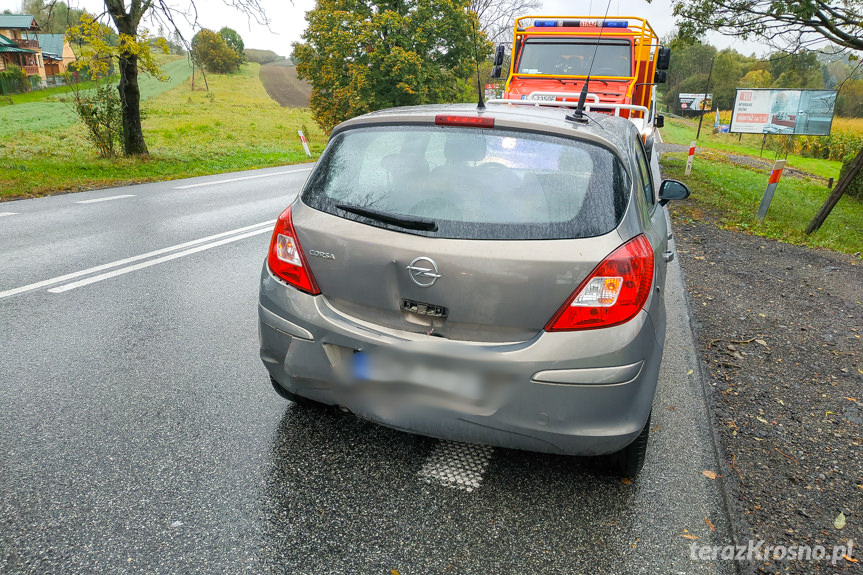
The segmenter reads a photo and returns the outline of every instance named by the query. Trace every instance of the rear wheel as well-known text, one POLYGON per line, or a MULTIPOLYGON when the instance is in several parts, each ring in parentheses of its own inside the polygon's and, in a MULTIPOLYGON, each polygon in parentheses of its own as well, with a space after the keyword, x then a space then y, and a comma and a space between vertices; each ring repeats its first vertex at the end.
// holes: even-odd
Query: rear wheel
POLYGON ((309 407, 319 405, 319 403, 307 398, 295 394, 282 387, 274 378, 270 377, 271 384, 276 392, 283 398, 303 407, 309 407))
POLYGON ((638 436, 633 442, 623 449, 610 455, 609 460, 611 469, 624 477, 635 478, 641 470, 644 464, 645 460, 650 429, 650 415, 645 425, 638 436))

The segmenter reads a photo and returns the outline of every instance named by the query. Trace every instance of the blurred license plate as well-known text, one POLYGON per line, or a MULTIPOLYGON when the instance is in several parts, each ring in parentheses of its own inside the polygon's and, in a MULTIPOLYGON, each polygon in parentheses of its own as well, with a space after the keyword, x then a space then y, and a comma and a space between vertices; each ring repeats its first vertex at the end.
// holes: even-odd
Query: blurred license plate
POLYGON ((482 380, 479 373, 463 370, 454 370, 431 365, 427 362, 412 359, 406 360, 386 355, 377 355, 358 352, 353 355, 353 374, 356 379, 384 383, 405 383, 439 390, 473 399, 479 399, 482 394, 482 380))
POLYGON ((557 101, 557 97, 550 95, 531 95, 527 98, 532 101, 557 101))

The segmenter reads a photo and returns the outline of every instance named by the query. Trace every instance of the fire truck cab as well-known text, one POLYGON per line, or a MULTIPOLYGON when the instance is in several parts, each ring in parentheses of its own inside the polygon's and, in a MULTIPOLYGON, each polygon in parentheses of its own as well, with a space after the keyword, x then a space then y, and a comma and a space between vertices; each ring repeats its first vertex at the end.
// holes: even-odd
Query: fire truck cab
MULTIPOLYGON (((509 72, 504 88, 503 99, 567 102, 577 103, 582 86, 588 81, 587 109, 595 112, 622 116, 633 120, 650 150, 655 129, 663 125, 663 117, 656 114, 656 84, 665 82, 671 54, 670 49, 658 46, 658 36, 645 19, 633 17, 551 16, 525 16, 516 19, 509 72)), ((504 46, 499 46, 495 55, 493 77, 501 77, 501 66, 505 57, 504 46)))

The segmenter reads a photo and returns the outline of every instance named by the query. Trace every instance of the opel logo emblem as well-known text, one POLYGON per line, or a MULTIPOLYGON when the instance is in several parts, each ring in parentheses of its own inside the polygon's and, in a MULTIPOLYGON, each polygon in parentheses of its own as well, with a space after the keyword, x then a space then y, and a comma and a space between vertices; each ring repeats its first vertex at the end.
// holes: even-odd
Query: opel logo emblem
POLYGON ((421 287, 431 287, 441 276, 438 272, 438 268, 435 262, 431 259, 427 257, 416 257, 406 268, 409 273, 411 280, 417 285, 421 287))

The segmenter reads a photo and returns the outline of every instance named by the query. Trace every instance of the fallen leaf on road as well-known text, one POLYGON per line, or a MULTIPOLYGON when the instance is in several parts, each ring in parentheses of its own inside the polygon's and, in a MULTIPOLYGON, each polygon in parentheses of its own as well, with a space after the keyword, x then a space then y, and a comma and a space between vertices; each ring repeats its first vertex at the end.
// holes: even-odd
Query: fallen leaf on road
POLYGON ((758 315, 763 318, 767 317, 766 316, 765 314, 761 313, 758 314, 758 315))
POLYGON ((630 485, 631 484, 631 480, 625 477, 623 477, 622 479, 621 477, 621 482, 626 485, 630 485))
POLYGON ((680 536, 691 540, 695 540, 699 539, 699 537, 691 534, 685 533, 680 536))
POLYGON ((397 570, 391 569, 390 571, 391 575, 400 575, 400 574, 397 570))
POLYGON ((715 527, 714 525, 709 519, 705 518, 704 521, 705 523, 711 531, 715 532, 715 527))
POLYGON ((846 518, 843 512, 840 512, 838 516, 835 519, 833 523, 836 529, 843 529, 846 524, 846 518))
POLYGON ((850 562, 854 563, 858 563, 858 559, 853 558, 848 556, 849 555, 843 555, 843 558, 850 562))
POLYGON ((687 372, 687 375, 690 375, 694 373, 694 371, 695 370, 691 369, 687 372))
POLYGON ((710 479, 715 479, 720 476, 716 473, 716 472, 708 470, 703 470, 701 473, 706 477, 710 479))
POLYGON ((674 406, 668 406, 667 409, 673 411, 677 410, 676 409, 676 407, 674 406))
POLYGON ((767 343, 765 340, 759 339, 754 340, 756 343, 765 347, 767 347, 767 343))
POLYGON ((852 397, 848 397, 846 396, 845 398, 851 401, 856 402, 857 400, 857 399, 852 397))
POLYGON ((763 423, 768 424, 769 422, 765 419, 761 417, 756 417, 757 420, 763 423))

